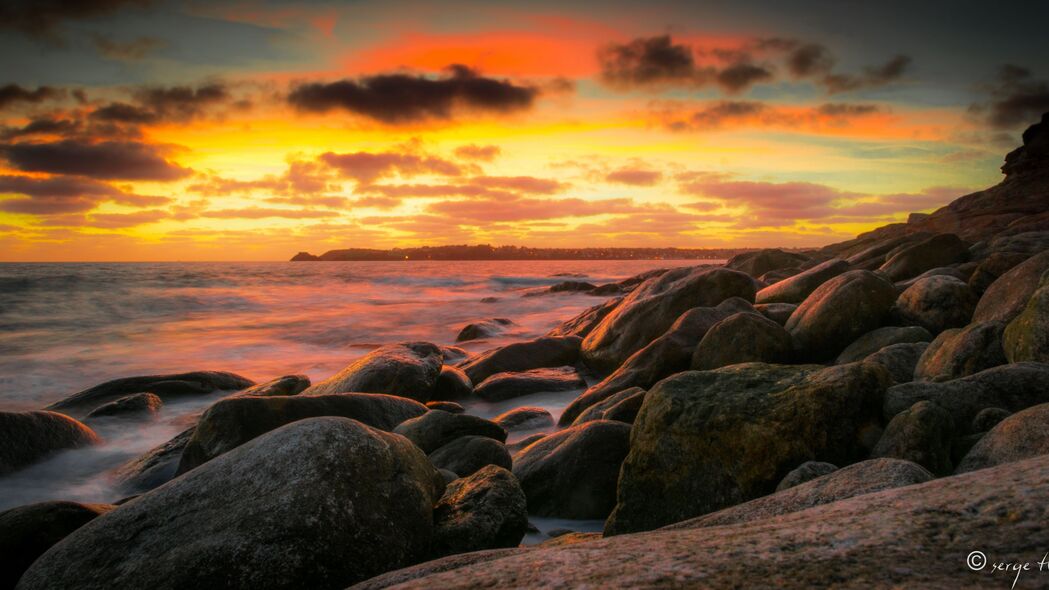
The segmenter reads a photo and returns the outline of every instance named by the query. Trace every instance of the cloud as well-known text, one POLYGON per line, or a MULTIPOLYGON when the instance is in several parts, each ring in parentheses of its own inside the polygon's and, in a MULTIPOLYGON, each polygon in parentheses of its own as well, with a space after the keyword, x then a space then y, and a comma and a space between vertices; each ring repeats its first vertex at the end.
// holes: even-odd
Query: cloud
POLYGON ((634 186, 653 186, 662 180, 663 175, 660 171, 642 168, 624 167, 611 172, 605 175, 604 180, 610 183, 624 184, 634 186))
POLYGON ((75 212, 90 210, 101 202, 106 201, 132 206, 152 206, 166 204, 172 200, 167 197, 134 194, 109 184, 86 178, 62 176, 45 178, 11 175, 0 175, 0 194, 10 194, 22 197, 0 201, 0 209, 11 212, 35 214, 49 214, 75 212))
POLYGON ((773 79, 773 73, 768 68, 748 63, 738 63, 721 70, 717 75, 717 81, 729 94, 736 94, 759 82, 766 82, 773 79))
POLYGON ((63 21, 84 19, 111 14, 127 6, 146 6, 150 4, 149 0, 5 0, 0 6, 0 27, 18 31, 34 37, 43 38, 58 41, 55 30, 63 21))
POLYGON ((14 143, 0 146, 0 155, 18 170, 29 172, 40 172, 83 176, 98 179, 170 181, 181 179, 191 174, 191 170, 177 165, 165 159, 169 148, 132 141, 106 141, 94 143, 77 140, 64 140, 59 142, 39 143, 14 143))
MULTIPOLYGON (((18 103, 24 103, 37 104, 47 100, 53 100, 63 98, 66 94, 64 90, 55 88, 48 86, 40 86, 33 90, 26 89, 16 84, 8 84, 0 87, 0 111, 18 103)), ((0 20, 2 20, 2 12, 0 12, 0 20)), ((4 10, 0 7, 0 11, 4 10)))
POLYGON ((87 219, 84 225, 111 229, 120 228, 132 227, 159 221, 169 218, 169 212, 162 210, 154 209, 140 211, 129 213, 108 213, 104 214, 98 213, 91 214, 87 219))
POLYGON ((537 88, 515 84, 509 81, 484 77, 466 66, 452 64, 444 77, 434 78, 404 74, 387 74, 363 77, 357 80, 345 80, 329 83, 309 83, 298 86, 288 96, 288 102, 301 111, 321 113, 341 109, 389 124, 411 123, 430 119, 451 120, 455 110, 461 109, 502 114, 530 109, 539 93, 537 88))
POLYGON ((142 36, 124 42, 118 41, 104 35, 93 35, 92 40, 95 47, 102 56, 110 59, 122 61, 138 61, 167 46, 165 41, 156 37, 142 36))
POLYGON ((742 126, 777 127, 793 129, 820 130, 831 128, 847 128, 857 120, 883 113, 882 107, 873 104, 857 103, 827 103, 815 106, 797 107, 771 104, 755 101, 717 101, 690 108, 679 103, 655 103, 652 110, 655 117, 664 126, 675 131, 707 131, 732 126, 742 126))
POLYGON ((336 217, 340 215, 338 211, 318 210, 284 209, 253 207, 237 209, 208 210, 200 212, 198 216, 209 218, 232 219, 240 218, 247 219, 278 218, 299 219, 336 217))
POLYGON ((795 78, 804 78, 817 75, 827 74, 832 70, 835 63, 835 59, 827 47, 817 43, 805 43, 792 48, 786 59, 788 70, 795 78))
POLYGON ((645 38, 636 38, 625 44, 610 44, 598 49, 598 60, 601 68, 600 79, 608 85, 616 88, 627 89, 642 86, 662 86, 670 84, 703 84, 709 81, 708 73, 697 70, 691 47, 683 44, 675 44, 669 34, 645 38))
MULTIPOLYGON (((188 191, 211 196, 223 196, 248 193, 258 191, 264 191, 283 196, 283 199, 270 199, 271 201, 298 204, 306 202, 323 203, 321 194, 342 191, 341 185, 334 182, 328 169, 323 163, 303 160, 293 160, 288 163, 288 169, 281 175, 268 175, 260 179, 252 180, 241 180, 225 178, 217 175, 207 175, 187 187, 188 191)), ((343 201, 343 197, 329 197, 343 201)))
POLYGON ((133 125, 148 125, 162 123, 185 123, 205 116, 214 108, 231 104, 236 107, 241 106, 241 102, 235 102, 228 88, 222 83, 209 83, 197 87, 185 86, 159 87, 155 86, 139 87, 132 92, 134 104, 118 101, 96 108, 87 117, 94 121, 133 125))
POLYGON ((994 84, 990 90, 991 98, 989 102, 972 105, 969 110, 984 117, 987 124, 996 129, 1006 130, 1028 125, 1037 121, 1042 114, 1049 111, 1049 83, 1035 78, 1029 69, 1015 65, 1007 64, 1000 68, 994 84))
POLYGON ((501 149, 495 145, 486 145, 482 146, 474 144, 468 144, 457 147, 454 151, 455 156, 461 159, 478 160, 488 162, 492 161, 501 154, 501 149))
POLYGON ((820 81, 828 93, 833 94, 859 90, 863 89, 881 87, 901 79, 913 62, 911 57, 904 55, 898 55, 879 66, 866 67, 862 75, 842 74, 828 74, 820 81))
POLYGON ((430 204, 427 208, 429 212, 446 216, 463 223, 472 223, 512 222, 570 217, 582 217, 609 214, 634 212, 640 208, 631 199, 607 199, 590 201, 578 198, 547 199, 535 198, 507 199, 481 199, 450 201, 442 201, 430 204))
POLYGON ((388 152, 370 152, 340 153, 328 152, 319 156, 318 160, 336 170, 344 177, 353 179, 362 184, 369 184, 379 179, 397 175, 405 177, 427 174, 446 176, 463 176, 464 168, 457 164, 439 157, 410 153, 388 152))
POLYGON ((32 136, 47 136, 52 135, 65 136, 77 133, 82 129, 78 121, 45 116, 30 119, 28 123, 21 127, 4 127, 0 133, 0 138, 7 140, 32 136))

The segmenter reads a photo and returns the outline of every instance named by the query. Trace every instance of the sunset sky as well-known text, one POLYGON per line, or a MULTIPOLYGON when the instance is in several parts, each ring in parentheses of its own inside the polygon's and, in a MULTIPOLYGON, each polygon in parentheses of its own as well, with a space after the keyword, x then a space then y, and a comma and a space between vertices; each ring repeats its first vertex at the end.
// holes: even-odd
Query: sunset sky
POLYGON ((301 250, 481 243, 534 246, 813 246, 839 241, 998 182, 1001 160, 1027 125, 1049 108, 1049 5, 1044 2, 874 2, 745 0, 736 2, 340 2, 97 0, 76 2, 17 0, 0 4, 0 260, 284 260, 301 250))

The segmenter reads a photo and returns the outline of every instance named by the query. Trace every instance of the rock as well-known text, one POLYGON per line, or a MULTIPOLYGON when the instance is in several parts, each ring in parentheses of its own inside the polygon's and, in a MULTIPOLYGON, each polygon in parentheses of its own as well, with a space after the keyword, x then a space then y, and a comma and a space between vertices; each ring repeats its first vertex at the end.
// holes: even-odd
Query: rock
POLYGON ((584 423, 547 436, 522 450, 514 458, 513 474, 519 479, 526 496, 530 514, 575 519, 601 519, 608 515, 615 503, 616 485, 620 466, 629 448, 630 426, 623 423, 603 420, 584 423))
POLYGON ((513 443, 510 443, 505 445, 507 449, 511 454, 511 456, 516 456, 521 451, 537 441, 541 440, 547 436, 545 433, 536 433, 523 438, 513 443))
POLYGON ((779 324, 784 325, 792 313, 797 309, 797 305, 785 303, 769 303, 767 304, 759 304, 753 306, 755 310, 765 316, 779 324))
POLYGON ((591 283, 583 281, 564 281, 553 285, 549 287, 549 292, 553 293, 564 292, 587 292, 592 291, 598 287, 591 283))
POLYGON ((1003 274, 991 284, 980 298, 972 318, 972 322, 982 322, 996 320, 1008 323, 1023 311, 1039 284, 1040 279, 1045 271, 1049 270, 1049 251, 1031 257, 1003 274))
POLYGON ((949 329, 939 334, 921 356, 914 371, 914 379, 920 381, 947 381, 971 375, 1007 362, 1002 347, 1002 334, 1005 326, 1002 322, 992 321, 970 324, 963 328, 949 329))
POLYGON ((296 395, 304 391, 310 386, 311 382, 308 376, 302 375, 286 375, 265 383, 254 385, 235 394, 237 396, 257 396, 261 397, 276 396, 291 396, 296 395))
POLYGON ((122 465, 113 471, 113 477, 118 491, 124 495, 136 495, 146 492, 166 483, 176 476, 182 453, 192 436, 196 426, 193 426, 183 431, 168 441, 154 448, 140 456, 122 465))
POLYGON ((501 442, 488 437, 471 435, 457 438, 433 451, 429 457, 434 466, 440 469, 446 469, 461 477, 467 477, 488 465, 495 465, 505 469, 510 469, 512 465, 512 460, 509 453, 501 442))
POLYGON ((427 409, 442 410, 451 413, 464 413, 465 409, 463 406, 457 403, 448 401, 430 401, 425 404, 427 409))
POLYGON ((864 359, 864 362, 876 363, 887 369, 896 384, 913 381, 915 368, 920 358, 929 345, 925 342, 917 342, 915 343, 903 343, 890 345, 864 359))
POLYGON ((460 437, 471 435, 488 437, 502 443, 506 440, 506 431, 495 423, 475 416, 464 414, 452 414, 437 410, 433 410, 415 418, 410 419, 400 424, 392 431, 407 438, 428 454, 460 437))
POLYGON ((484 352, 464 362, 460 367, 474 384, 478 384, 494 374, 504 372, 521 372, 539 368, 556 367, 574 365, 579 356, 581 338, 574 336, 564 337, 545 337, 529 341, 519 342, 484 352))
POLYGON ((345 418, 323 417, 298 421, 268 433, 167 484, 93 520, 47 552, 28 569, 19 586, 22 590, 62 587, 86 589, 131 588, 340 588, 390 570, 419 562, 427 556, 432 538, 432 508, 444 485, 426 457, 404 439, 345 418))
MULTIPOLYGON (((1007 235, 1000 235, 989 244, 988 249, 991 253, 1015 253, 1030 256, 1049 250, 1049 231, 1046 231, 1046 225, 1044 219, 1037 231, 1018 232, 1007 235)), ((1010 229, 1017 224, 1015 222, 1010 224, 1010 229)))
POLYGON ((117 418, 124 419, 143 419, 150 420, 156 418, 163 403, 160 397, 150 393, 140 393, 123 397, 104 404, 91 411, 85 418, 85 423, 92 420, 117 418))
POLYGON ((989 286, 1003 274, 1028 259, 1030 255, 1012 252, 995 252, 980 262, 968 280, 969 286, 978 294, 984 293, 989 286))
POLYGON ((691 370, 706 370, 746 362, 786 363, 792 358, 792 342, 790 334, 779 324, 759 314, 753 313, 737 313, 715 324, 704 336, 695 349, 691 361, 691 370))
POLYGON ((0 513, 0 552, 4 557, 0 570, 0 589, 12 589, 29 566, 49 549, 71 533, 100 515, 112 509, 113 505, 99 504, 85 504, 63 501, 49 501, 12 508, 0 513))
POLYGON ((830 463, 814 461, 806 461, 799 466, 788 473, 780 482, 776 488, 776 492, 780 492, 784 490, 789 489, 838 470, 838 467, 830 463))
POLYGON ((837 364, 845 364, 862 360, 890 345, 902 343, 930 342, 933 338, 929 331, 919 326, 908 326, 904 327, 888 326, 873 330, 861 336, 842 351, 835 362, 837 364))
POLYGON ((933 268, 946 266, 967 261, 969 254, 969 245, 956 235, 948 233, 935 235, 918 243, 905 247, 887 260, 879 269, 895 282, 913 277, 933 268))
POLYGON ((471 355, 468 351, 460 347, 452 346, 438 346, 441 352, 446 365, 458 363, 470 357, 471 355))
POLYGON ((496 416, 493 421, 508 432, 520 430, 532 430, 542 428, 546 428, 554 426, 555 422, 553 417, 548 410, 540 407, 520 407, 496 416))
POLYGON ((955 278, 967 284, 968 278, 968 274, 960 268, 961 264, 956 266, 939 267, 926 271, 917 276, 907 280, 895 283, 897 290, 901 293, 918 281, 927 277, 940 276, 955 278))
POLYGON ((354 362, 335 375, 304 390, 304 395, 325 395, 351 392, 388 394, 424 402, 430 399, 443 363, 443 355, 437 346, 423 341, 382 346, 354 362))
POLYGON ((488 338, 501 334, 509 326, 514 325, 511 320, 504 318, 494 318, 490 319, 468 324, 461 329, 456 338, 455 342, 460 342, 488 338))
POLYGON ((1012 415, 1010 412, 1001 408, 985 408, 976 414, 973 420, 971 428, 971 432, 978 433, 985 433, 989 431, 1000 422, 1012 415))
POLYGON ((480 551, 453 555, 433 560, 414 566, 390 572, 370 579, 362 583, 353 586, 353 590, 379 590, 422 579, 428 576, 445 572, 450 572, 462 567, 528 551, 524 548, 506 548, 480 551))
POLYGON ((1002 345, 1007 359, 1011 362, 1035 361, 1040 362, 1049 362, 1049 271, 1047 271, 1037 289, 1022 312, 1009 322, 1002 336, 1002 345))
POLYGON ((648 279, 623 299, 621 303, 603 319, 583 341, 581 355, 587 367, 599 374, 606 375, 618 368, 632 355, 666 332, 684 312, 696 307, 713 307, 732 297, 753 301, 755 289, 753 280, 744 273, 718 267, 673 269, 658 277, 648 279))
POLYGON ((368 426, 387 431, 410 419, 426 414, 428 410, 421 404, 402 397, 379 394, 337 394, 333 395, 303 395, 288 397, 244 397, 219 400, 204 412, 182 454, 177 474, 182 474, 259 436, 284 425, 307 418, 322 416, 336 416, 354 419, 368 426))
POLYGON ((549 332, 546 336, 551 337, 577 336, 584 339, 623 299, 619 296, 603 303, 587 309, 575 317, 563 323, 549 332))
POLYGON ((796 266, 807 261, 808 257, 798 253, 788 252, 778 249, 765 249, 758 251, 742 253, 732 257, 725 263, 725 267, 743 272, 753 277, 757 277, 774 270, 796 266))
POLYGON ((690 371, 665 379, 651 389, 633 427, 629 454, 622 466, 616 508, 605 524, 605 536, 648 530, 708 513, 771 493, 787 472, 803 462, 813 460, 845 465, 866 457, 880 431, 878 405, 891 377, 878 365, 859 363, 830 367, 769 365, 751 362, 710 371, 690 371))
POLYGON ((887 318, 896 298, 895 290, 892 284, 870 271, 848 271, 828 281, 815 290, 795 311, 784 326, 794 340, 795 351, 800 357, 815 360, 825 360, 833 358, 860 336, 882 325, 887 318))
POLYGON ((1006 418, 995 426, 973 446, 958 465, 956 473, 963 473, 1014 462, 1049 453, 1049 404, 1041 404, 1018 412, 1006 418))
POLYGON ((965 326, 970 322, 978 299, 976 295, 966 283, 954 277, 940 275, 920 279, 902 293, 896 302, 897 312, 904 320, 922 326, 933 334, 937 334, 947 329, 965 326))
POLYGON ((568 391, 586 388, 586 383, 572 366, 554 368, 541 368, 518 372, 505 372, 493 374, 482 381, 474 388, 474 394, 479 398, 489 402, 497 402, 522 396, 545 392, 555 392, 568 391))
POLYGON ((921 401, 893 417, 872 453, 872 457, 889 457, 911 461, 939 476, 951 474, 953 468, 951 457, 951 443, 955 433, 953 420, 948 412, 934 403, 927 401, 921 401))
POLYGON ((758 304, 783 303, 799 304, 817 288, 828 280, 850 270, 850 265, 842 259, 831 259, 760 290, 756 295, 755 300, 758 304))
POLYGON ((458 400, 471 397, 473 392, 473 384, 468 376, 459 368, 447 365, 443 365, 436 380, 431 399, 436 400, 458 400))
POLYGON ((528 521, 526 498, 516 477, 510 472, 500 466, 490 465, 469 476, 452 482, 434 507, 434 526, 433 557, 491 549, 517 547, 523 538, 528 521))
POLYGON ((927 400, 935 402, 950 413, 957 428, 971 424, 977 413, 986 408, 995 407, 1014 412, 1036 405, 1049 402, 1049 365, 1040 363, 1018 363, 996 367, 965 377, 941 383, 915 382, 893 386, 886 391, 884 403, 884 417, 889 419, 919 401, 927 400))
POLYGON ((849 251, 846 261, 855 269, 874 270, 880 267, 886 260, 890 252, 894 253, 907 245, 915 243, 928 237, 932 234, 910 234, 885 239, 861 240, 866 245, 853 252, 849 251))
POLYGON ((100 439, 91 428, 72 418, 59 413, 47 411, 5 412, 0 411, 0 476, 6 475, 44 459, 56 451, 78 448, 99 443, 100 439))
POLYGON ((588 407, 577 416, 572 424, 574 425, 595 420, 616 420, 632 424, 643 402, 646 391, 638 387, 632 387, 616 393, 588 407))
POLYGON ((778 516, 802 511, 817 506, 871 493, 928 482, 933 479, 933 475, 921 466, 910 461, 891 458, 876 458, 833 470, 827 474, 777 492, 773 494, 694 519, 671 525, 667 529, 691 529, 763 521, 778 516))
POLYGON ((759 277, 757 277, 757 281, 765 285, 772 285, 803 272, 801 266, 794 266, 775 270, 763 274, 759 277))
POLYGON ((438 472, 442 478, 445 486, 460 478, 457 474, 449 470, 445 469, 438 469, 438 472))
POLYGON ((49 405, 44 409, 58 411, 74 417, 82 417, 95 408, 105 403, 131 394, 145 392, 153 393, 165 400, 176 397, 188 395, 204 395, 219 391, 238 391, 254 385, 253 381, 232 373, 209 371, 149 376, 140 376, 117 379, 100 384, 49 405))

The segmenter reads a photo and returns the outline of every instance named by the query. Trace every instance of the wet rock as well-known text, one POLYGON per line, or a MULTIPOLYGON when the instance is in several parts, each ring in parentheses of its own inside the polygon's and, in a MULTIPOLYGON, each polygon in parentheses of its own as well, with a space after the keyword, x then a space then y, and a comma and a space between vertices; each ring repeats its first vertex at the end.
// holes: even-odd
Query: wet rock
POLYGON ((936 334, 950 328, 957 328, 967 325, 971 319, 978 300, 977 296, 966 283, 954 277, 940 275, 920 279, 902 293, 896 303, 897 313, 906 321, 917 324, 936 334))
POLYGON ((991 254, 977 265, 968 281, 969 286, 977 293, 982 294, 998 278, 1003 274, 1029 258, 1027 254, 1011 252, 997 252, 991 254))
POLYGON ((1006 418, 992 428, 972 447, 959 464, 956 473, 963 473, 1019 461, 1040 455, 1049 454, 1049 404, 1041 404, 1016 413, 1006 418))
POLYGON ((171 480, 176 476, 182 453, 192 436, 195 428, 195 425, 183 431, 168 441, 154 448, 140 456, 122 465, 113 471, 113 477, 118 491, 124 495, 137 495, 153 489, 171 480))
POLYGON ((602 304, 591 307, 547 333, 548 337, 578 336, 584 338, 622 301, 622 297, 610 299, 602 304))
POLYGON ((553 285, 549 288, 549 292, 553 293, 564 292, 587 292, 592 291, 598 287, 591 283, 583 281, 564 281, 553 285))
POLYGON ((514 323, 510 320, 505 318, 493 318, 491 319, 468 324, 461 329, 456 338, 455 342, 462 342, 493 337, 502 333, 514 323))
POLYGON ((842 259, 832 259, 821 263, 809 269, 778 282, 757 292, 755 300, 758 304, 783 303, 799 304, 821 285, 832 278, 850 270, 850 265, 842 259))
POLYGON ((630 426, 621 422, 605 421, 592 421, 547 436, 522 450, 514 459, 513 473, 519 480, 527 498, 529 514, 577 519, 600 519, 608 515, 615 502, 616 486, 620 465, 629 448, 630 426))
POLYGON ((429 456, 432 463, 439 469, 446 469, 461 477, 467 477, 488 465, 495 465, 505 469, 510 469, 512 465, 512 460, 509 453, 501 442, 488 437, 471 435, 457 438, 435 450, 429 456))
POLYGON ((643 402, 646 391, 638 387, 633 387, 618 392, 590 406, 575 418, 573 425, 596 420, 615 420, 632 424, 643 402))
POLYGON ((715 324, 705 335, 696 347, 691 360, 691 370, 708 370, 739 363, 750 362, 785 363, 792 358, 792 342, 790 334, 779 324, 759 314, 753 313, 737 313, 715 324))
POLYGON ((435 383, 431 399, 436 400, 458 400, 470 398, 473 392, 473 384, 468 376, 459 368, 447 365, 443 365, 435 383))
POLYGON ((1005 326, 1002 322, 992 321, 971 324, 963 328, 949 329, 939 334, 922 355, 915 368, 914 379, 921 381, 947 381, 974 374, 1007 363, 1002 346, 1002 334, 1005 326))
POLYGON ((550 427, 554 426, 555 422, 553 417, 548 410, 540 407, 520 407, 496 416, 493 421, 508 432, 523 430, 530 430, 550 427))
POLYGON ((20 589, 71 587, 83 589, 134 588, 341 588, 390 570, 420 562, 429 552, 433 532, 432 507, 444 487, 439 475, 422 453, 404 439, 345 418, 323 417, 298 421, 268 433, 183 476, 104 515, 72 533, 33 564, 20 582, 20 589))
POLYGON ((182 454, 177 473, 182 474, 215 458, 263 434, 286 424, 312 417, 331 416, 351 418, 371 427, 388 431, 405 421, 427 413, 426 406, 402 397, 379 394, 337 394, 333 395, 304 395, 288 397, 246 397, 226 399, 215 403, 202 415, 182 454))
POLYGON ((918 243, 905 247, 887 260, 879 269, 895 282, 913 277, 933 268, 946 266, 967 261, 969 254, 969 244, 965 242, 955 234, 938 234, 918 243))
POLYGON ((304 375, 288 375, 260 384, 254 385, 235 394, 237 396, 257 396, 261 397, 278 396, 291 396, 299 394, 308 388, 311 384, 309 377, 304 375))
POLYGON ((615 370, 634 354, 670 329, 683 313, 695 307, 713 307, 732 297, 739 297, 747 301, 753 301, 755 289, 753 279, 743 273, 719 267, 674 269, 644 282, 628 295, 583 341, 581 356, 587 367, 599 374, 606 375, 615 370))
POLYGON ((506 431, 495 423, 476 416, 464 414, 452 414, 438 410, 432 410, 420 416, 407 420, 396 427, 393 431, 407 438, 428 454, 460 437, 471 435, 489 437, 501 443, 506 441, 506 431))
POLYGON ((470 353, 466 350, 460 347, 452 346, 439 346, 444 360, 445 366, 452 364, 458 363, 470 357, 470 353))
POLYGON ((871 272, 859 270, 847 272, 828 281, 815 290, 795 311, 784 326, 794 340, 795 352, 802 358, 814 360, 825 360, 834 358, 860 336, 883 325, 896 299, 895 289, 891 283, 871 272))
POLYGON ((506 448, 510 452, 512 456, 516 456, 521 451, 537 441, 541 440, 548 435, 544 433, 535 433, 537 434, 530 435, 512 443, 506 444, 506 448))
POLYGON ((1003 274, 990 285, 981 297, 972 318, 972 322, 982 322, 995 320, 1009 322, 1023 311, 1038 285, 1043 273, 1049 269, 1049 251, 1031 257, 1003 274))
POLYGON ((49 549, 71 533, 100 515, 110 511, 114 506, 105 504, 85 504, 63 501, 47 501, 13 508, 0 513, 0 555, 4 556, 0 571, 0 589, 12 589, 29 566, 49 549))
POLYGON ((789 489, 838 470, 838 467, 830 463, 815 461, 806 461, 799 466, 788 473, 780 482, 776 488, 776 493, 788 489, 789 489))
POLYGON ((715 511, 771 493, 788 471, 805 461, 814 460, 846 465, 866 457, 880 432, 878 405, 891 377, 878 365, 859 363, 830 367, 769 365, 752 362, 711 371, 689 371, 664 380, 651 389, 633 427, 630 450, 620 475, 616 508, 604 526, 606 536, 648 530, 715 511))
POLYGON ((919 326, 908 326, 904 327, 888 326, 873 330, 861 336, 843 350, 836 360, 835 364, 842 364, 860 361, 890 345, 902 343, 929 342, 934 338, 928 330, 919 326))
POLYGON ((520 372, 534 369, 574 365, 579 356, 581 338, 574 336, 564 337, 544 337, 529 341, 515 343, 481 353, 464 362, 460 367, 474 384, 478 384, 496 373, 509 372, 520 372))
POLYGON ((876 363, 886 368, 896 383, 905 383, 913 380, 915 368, 920 358, 929 345, 925 342, 918 342, 914 343, 903 343, 890 345, 868 356, 863 362, 876 363))
POLYGON ((495 402, 538 393, 568 391, 586 388, 586 383, 572 366, 554 368, 541 368, 518 372, 504 372, 491 375, 475 386, 474 391, 475 396, 486 401, 495 402))
POLYGON ((872 452, 872 457, 888 457, 907 460, 920 465, 934 474, 941 476, 950 474, 953 470, 951 458, 951 446, 955 433, 954 423, 950 413, 930 401, 923 401, 915 404, 908 409, 896 415, 889 423, 884 433, 872 452))
POLYGON ((1011 412, 1001 408, 985 408, 976 414, 973 420, 971 428, 971 432, 980 433, 986 433, 999 423, 1010 416, 1011 412))
POLYGON ((451 413, 461 413, 465 412, 465 408, 461 405, 457 403, 448 401, 432 401, 425 404, 428 409, 439 410, 451 413))
POLYGON ((187 373, 122 378, 100 384, 68 397, 45 408, 75 417, 82 417, 95 408, 105 403, 131 394, 145 392, 153 393, 165 400, 181 396, 204 395, 219 391, 239 391, 254 385, 253 381, 232 373, 211 371, 200 371, 187 373))
POLYGON ((491 549, 517 547, 523 538, 528 521, 525 495, 517 479, 512 473, 501 467, 490 465, 469 476, 452 482, 434 507, 434 537, 432 558, 449 555, 491 549))
POLYGON ((807 261, 808 257, 798 253, 788 252, 778 249, 765 249, 758 251, 742 253, 732 257, 725 263, 725 267, 743 272, 753 277, 758 277, 771 271, 799 265, 807 261))
POLYGON ((753 306, 755 310, 765 316, 779 324, 784 325, 792 313, 797 309, 797 305, 785 303, 770 303, 768 304, 759 304, 753 306))
POLYGON ((93 420, 118 418, 125 419, 151 420, 156 418, 163 404, 162 400, 154 394, 147 393, 129 395, 104 404, 91 411, 84 419, 85 423, 93 420))
POLYGON ((314 385, 304 391, 304 395, 325 395, 351 392, 388 394, 424 402, 430 399, 443 363, 443 355, 438 347, 430 343, 414 342, 382 346, 354 362, 332 377, 314 385))
POLYGON ((1033 294, 1024 310, 1011 321, 1005 329, 1002 338, 1002 345, 1007 359, 1011 362, 1036 361, 1041 362, 1049 362, 1049 271, 1042 278, 1040 286, 1033 294))
POLYGON ((82 447, 99 443, 100 439, 91 428, 68 416, 54 412, 44 411, 29 411, 27 412, 0 412, 0 476, 8 474, 42 460, 57 451, 82 447))

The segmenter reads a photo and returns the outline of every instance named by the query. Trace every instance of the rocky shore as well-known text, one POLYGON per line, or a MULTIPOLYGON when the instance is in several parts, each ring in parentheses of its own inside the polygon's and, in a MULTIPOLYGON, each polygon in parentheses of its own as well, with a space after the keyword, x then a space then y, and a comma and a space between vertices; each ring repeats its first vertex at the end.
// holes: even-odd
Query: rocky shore
MULTIPOLYGON (((175 399, 221 394, 175 438, 112 471, 120 493, 106 505, 51 501, 0 512, 0 588, 173 588, 778 587, 1007 587, 1018 571, 996 571, 993 563, 1026 563, 1016 587, 1049 586, 1038 564, 1049 544, 1049 275, 1049 114, 1024 134, 1024 145, 1007 155, 1002 183, 925 214, 814 251, 748 251, 725 263, 656 271, 605 286, 567 281, 536 297, 583 291, 596 296, 595 305, 541 337, 470 355, 460 348, 416 341, 379 347, 319 384, 297 374, 259 383, 233 373, 210 371, 123 378, 92 387, 36 412, 0 412, 0 479, 66 450, 98 445, 110 429, 149 419, 175 399), (520 546, 535 517, 604 521, 603 534, 564 530, 537 546, 520 546), (538 394, 585 389, 558 417, 528 401, 538 394), (474 399, 517 405, 490 421, 463 410, 474 399), (973 551, 991 561, 979 568, 973 551)), ((481 338, 513 324, 512 318, 489 318, 461 328, 460 341, 481 338)))

